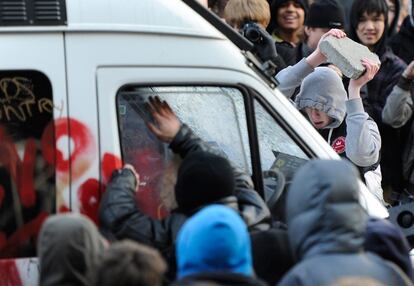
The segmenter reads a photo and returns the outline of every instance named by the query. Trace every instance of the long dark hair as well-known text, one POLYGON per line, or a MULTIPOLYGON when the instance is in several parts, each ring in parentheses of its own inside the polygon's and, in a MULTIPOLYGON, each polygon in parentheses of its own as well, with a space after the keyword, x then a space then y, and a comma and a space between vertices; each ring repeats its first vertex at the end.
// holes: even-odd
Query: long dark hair
POLYGON ((395 11, 394 18, 390 24, 387 36, 390 37, 396 34, 397 33, 398 23, 400 17, 401 11, 401 5, 400 0, 395 0, 395 11))
POLYGON ((374 46, 374 51, 380 57, 384 54, 386 50, 386 46, 387 34, 389 29, 388 24, 388 8, 387 3, 383 0, 354 0, 351 10, 350 25, 350 30, 347 35, 356 42, 361 43, 356 31, 359 23, 364 13, 370 14, 374 13, 379 15, 383 14, 384 16, 385 26, 384 31, 380 39, 374 46))

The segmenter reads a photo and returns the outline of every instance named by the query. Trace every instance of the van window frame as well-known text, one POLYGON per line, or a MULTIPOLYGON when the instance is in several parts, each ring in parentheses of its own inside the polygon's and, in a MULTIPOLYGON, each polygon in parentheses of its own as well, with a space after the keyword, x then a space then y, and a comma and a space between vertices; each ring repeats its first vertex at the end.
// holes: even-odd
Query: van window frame
MULTIPOLYGON (((298 145, 309 158, 315 157, 315 153, 303 142, 299 136, 274 108, 270 105, 261 94, 248 86, 241 84, 234 84, 215 82, 214 83, 208 82, 172 83, 174 82, 163 83, 151 83, 145 84, 139 83, 135 84, 131 83, 125 84, 119 87, 116 92, 115 99, 115 109, 117 116, 118 137, 121 142, 122 135, 120 125, 118 119, 120 115, 119 113, 117 104, 119 95, 126 89, 132 87, 140 88, 163 87, 189 87, 194 86, 232 88, 239 90, 243 97, 249 143, 250 151, 250 162, 252 169, 252 179, 254 183, 256 192, 264 199, 264 191, 262 171, 258 137, 254 106, 255 99, 256 99, 269 114, 292 139, 294 143, 298 145)), ((122 148, 122 146, 120 151, 122 159, 125 157, 122 148)))

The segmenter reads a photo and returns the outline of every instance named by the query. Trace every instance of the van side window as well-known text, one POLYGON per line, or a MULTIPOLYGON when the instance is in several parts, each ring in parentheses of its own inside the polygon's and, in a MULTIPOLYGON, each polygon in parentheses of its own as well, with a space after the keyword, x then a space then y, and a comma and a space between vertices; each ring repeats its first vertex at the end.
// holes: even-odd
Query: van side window
POLYGON ((27 70, 23 71, 0 71, 0 224, 0 258, 7 258, 28 257, 36 255, 36 240, 41 224, 48 215, 55 212, 55 155, 52 87, 50 81, 44 74, 37 71, 27 70))
POLYGON ((250 151, 248 138, 243 94, 238 89, 221 87, 201 86, 136 87, 130 86, 119 90, 117 97, 117 107, 120 132, 122 156, 125 163, 132 164, 139 172, 142 183, 140 190, 137 194, 141 210, 155 218, 162 218, 174 207, 173 190, 176 179, 176 172, 180 159, 169 150, 167 145, 159 142, 146 126, 145 121, 152 120, 146 111, 145 104, 149 96, 158 96, 162 99, 167 101, 182 122, 190 126, 195 133, 210 144, 239 167, 248 172, 251 170, 250 151))
POLYGON ((306 162, 309 158, 294 140, 256 99, 254 104, 256 123, 263 180, 265 199, 275 219, 284 221, 284 197, 294 174, 300 166, 306 162))

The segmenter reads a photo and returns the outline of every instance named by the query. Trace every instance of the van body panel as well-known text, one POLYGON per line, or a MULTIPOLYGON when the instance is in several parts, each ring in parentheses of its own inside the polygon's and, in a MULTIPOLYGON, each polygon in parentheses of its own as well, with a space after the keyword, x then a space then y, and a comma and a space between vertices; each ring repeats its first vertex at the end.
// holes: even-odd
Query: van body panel
POLYGON ((124 0, 107 0, 104 4, 99 0, 90 0, 86 1, 78 0, 69 0, 67 4, 68 28, 75 27, 81 27, 82 25, 95 26, 102 28, 106 26, 117 29, 117 27, 128 27, 127 29, 134 29, 137 31, 150 31, 153 33, 177 33, 200 35, 207 37, 223 37, 218 31, 214 29, 200 16, 192 11, 184 2, 177 0, 142 0, 138 1, 124 0))
MULTIPOLYGON (((13 179, 11 189, 6 188, 1 200, 2 223, 9 225, 15 217, 19 228, 13 235, 5 236, 6 231, 3 227, 0 231, 2 253, 8 252, 13 253, 13 247, 23 241, 30 238, 34 239, 45 216, 42 211, 35 211, 32 217, 22 216, 20 212, 24 213, 28 209, 32 209, 35 202, 30 202, 27 197, 40 197, 39 188, 44 182, 36 166, 30 165, 30 156, 37 156, 41 158, 39 162, 45 162, 49 151, 53 152, 53 146, 43 143, 49 129, 55 127, 63 131, 57 140, 58 151, 62 156, 53 163, 55 172, 54 180, 56 203, 49 207, 54 212, 58 211, 57 204, 66 204, 70 209, 70 170, 65 167, 70 165, 69 141, 68 126, 68 104, 66 88, 65 54, 63 34, 55 32, 46 32, 37 34, 27 33, 14 34, 8 33, 0 34, 0 38, 3 43, 0 48, 0 52, 3 56, 0 65, 0 73, 7 73, 7 76, 2 75, 1 85, 1 125, 2 133, 0 143, 2 150, 2 161, 7 155, 3 152, 5 147, 16 151, 19 157, 16 167, 16 172, 24 175, 16 176, 18 181, 20 177, 34 185, 25 186, 28 193, 24 191, 22 185, 13 179), (32 130, 24 129, 16 135, 17 130, 12 126, 36 126, 37 115, 49 113, 51 117, 51 121, 45 129, 39 130, 42 140, 32 138, 30 134, 32 130), (21 205, 10 208, 4 204, 14 188, 25 197, 20 197, 21 205), (46 98, 45 89, 39 89, 38 85, 43 84, 42 80, 36 80, 40 76, 50 83, 50 98, 46 98), (34 149, 29 148, 29 142, 34 142, 34 149), (12 217, 4 221, 10 214, 12 217), (16 141, 10 143, 10 138, 16 141)), ((37 285, 38 269, 37 258, 30 258, 10 259, 0 259, 0 285, 37 285)), ((6 182, 2 180, 1 185, 5 187, 6 182)))
MULTIPOLYGON (((97 217, 100 197, 114 169, 122 166, 123 155, 121 138, 119 106, 120 91, 131 85, 138 89, 142 87, 207 87, 222 87, 234 90, 239 95, 265 101, 267 110, 289 135, 295 135, 291 141, 306 149, 308 156, 327 159, 340 159, 337 155, 310 124, 278 90, 270 88, 249 66, 241 51, 180 0, 66 0, 68 24, 60 26, 0 27, 0 52, 4 55, 0 65, 0 71, 35 71, 45 76, 51 84, 53 106, 47 105, 53 112, 54 137, 42 141, 39 146, 55 147, 55 212, 73 211, 83 213, 98 223, 97 217)), ((37 285, 38 275, 38 263, 35 257, 20 258, 0 259, 0 285, 37 285)), ((361 203, 371 215, 387 218, 388 212, 361 183, 361 203)), ((251 165, 250 146, 242 141, 242 148, 247 154, 243 161, 251 165)), ((16 144, 20 160, 24 160, 25 146, 16 144)), ((0 233, 0 250, 10 237, 0 233)), ((157 209, 156 217, 166 216, 166 212, 157 209)), ((233 124, 234 122, 222 120, 217 125, 233 124)), ((45 217, 35 220, 37 227, 45 217)), ((6 90, 0 83, 0 92, 6 90)))

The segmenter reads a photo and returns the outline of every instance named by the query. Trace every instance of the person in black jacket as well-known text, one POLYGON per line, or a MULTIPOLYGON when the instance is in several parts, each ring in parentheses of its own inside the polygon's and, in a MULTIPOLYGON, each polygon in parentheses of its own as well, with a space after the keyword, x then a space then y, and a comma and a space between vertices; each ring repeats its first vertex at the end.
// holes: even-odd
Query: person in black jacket
POLYGON ((247 224, 249 230, 267 230, 270 226, 270 212, 265 203, 253 188, 250 176, 233 167, 227 159, 215 154, 209 145, 196 136, 188 126, 180 122, 168 104, 157 97, 150 99, 149 106, 156 124, 148 124, 149 129, 163 142, 169 143, 169 148, 182 157, 183 161, 179 169, 175 188, 175 192, 178 208, 163 220, 154 219, 142 212, 135 202, 135 194, 139 186, 139 177, 132 166, 127 166, 122 169, 115 171, 102 198, 99 215, 101 227, 105 233, 110 233, 118 239, 128 238, 155 247, 160 251, 170 264, 169 273, 174 274, 174 249, 177 233, 188 217, 201 208, 212 203, 219 203, 230 207, 236 210, 247 224))
POLYGON ((409 15, 404 20, 398 33, 389 40, 389 44, 395 54, 405 61, 406 65, 407 64, 414 60, 414 21, 413 12, 414 6, 411 0, 410 0, 410 4, 409 15))
POLYGON ((361 95, 364 105, 365 110, 377 124, 382 138, 381 159, 382 184, 385 195, 395 192, 400 193, 403 188, 402 165, 401 158, 404 142, 404 134, 399 130, 395 129, 383 123, 381 115, 387 99, 390 95, 398 82, 406 66, 406 65, 400 58, 396 56, 386 44, 388 29, 388 8, 385 0, 360 0, 353 3, 351 14, 351 28, 348 34, 351 39, 366 46, 373 52, 379 56, 381 63, 380 69, 373 79, 361 88, 361 95))

